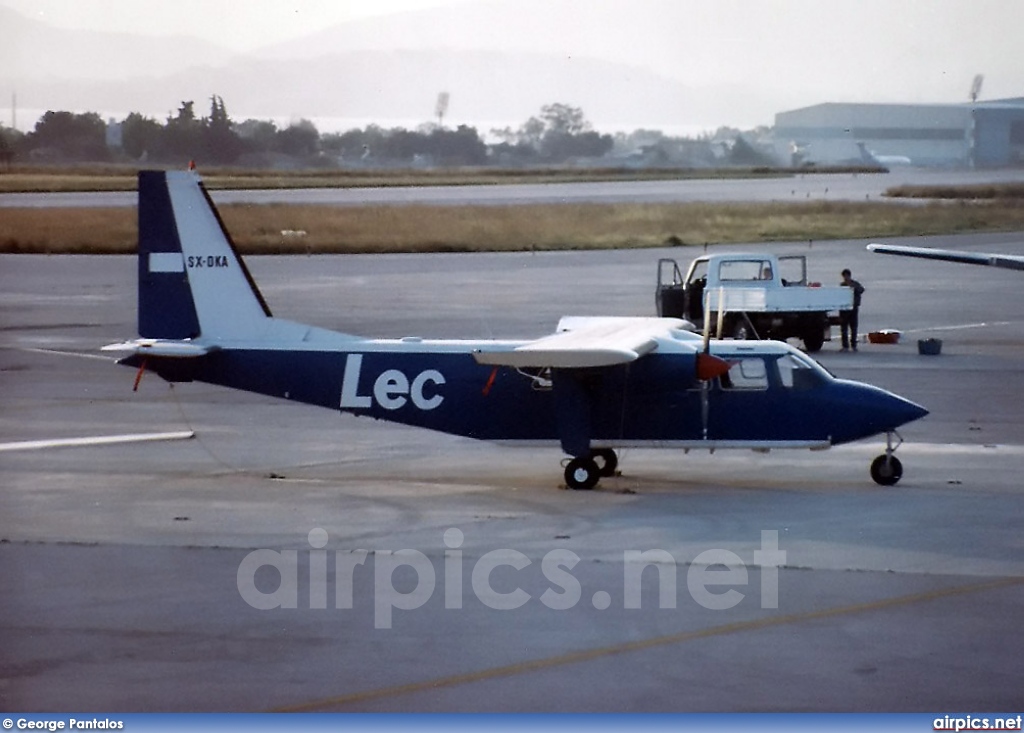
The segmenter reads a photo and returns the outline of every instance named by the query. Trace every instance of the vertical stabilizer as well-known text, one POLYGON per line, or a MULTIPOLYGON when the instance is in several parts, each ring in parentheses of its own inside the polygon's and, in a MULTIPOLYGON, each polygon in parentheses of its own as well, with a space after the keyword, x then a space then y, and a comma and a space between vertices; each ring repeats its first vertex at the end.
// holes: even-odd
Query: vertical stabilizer
POLYGON ((875 157, 866 147, 864 142, 859 141, 855 144, 857 145, 861 161, 866 165, 873 166, 879 165, 879 161, 875 157))
POLYGON ((190 172, 141 171, 139 175, 139 335, 147 338, 178 339, 201 337, 212 340, 256 339, 263 333, 271 313, 234 246, 208 194, 197 176, 190 172))
POLYGON ((158 171, 141 171, 138 178, 138 334, 145 338, 176 339, 192 338, 199 334, 199 325, 187 278, 164 172, 158 171))

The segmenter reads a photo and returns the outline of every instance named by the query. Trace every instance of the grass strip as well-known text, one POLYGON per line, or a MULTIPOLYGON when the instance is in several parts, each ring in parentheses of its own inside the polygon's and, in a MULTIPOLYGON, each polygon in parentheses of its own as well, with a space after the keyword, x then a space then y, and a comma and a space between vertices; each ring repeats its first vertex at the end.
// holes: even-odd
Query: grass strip
MULTIPOLYGON (((553 167, 527 168, 467 168, 418 170, 404 169, 338 169, 281 171, 260 171, 226 168, 202 169, 203 179, 209 189, 269 189, 478 185, 615 181, 776 178, 789 177, 805 171, 767 167, 704 169, 685 168, 553 167)), ((34 193, 112 191, 136 191, 137 166, 95 165, 60 168, 17 166, 0 172, 0 193, 34 193)), ((878 173, 884 169, 849 167, 813 169, 815 173, 878 173)))
MULTIPOLYGON (((238 247, 248 254, 289 254, 494 251, 632 248, 719 243, 881 238, 980 231, 1014 231, 1024 229, 1024 201, 996 200, 989 202, 956 202, 908 206, 883 202, 831 202, 743 204, 600 204, 461 207, 409 206, 342 207, 302 205, 225 205, 219 209, 238 247)), ((0 208, 0 251, 8 253, 132 253, 136 248, 136 214, 133 208, 64 209, 0 208)))
POLYGON ((981 200, 1004 199, 1024 199, 1024 182, 1011 182, 1007 183, 996 183, 961 185, 957 186, 949 185, 904 185, 891 188, 886 191, 884 195, 891 198, 905 198, 943 200, 981 200))

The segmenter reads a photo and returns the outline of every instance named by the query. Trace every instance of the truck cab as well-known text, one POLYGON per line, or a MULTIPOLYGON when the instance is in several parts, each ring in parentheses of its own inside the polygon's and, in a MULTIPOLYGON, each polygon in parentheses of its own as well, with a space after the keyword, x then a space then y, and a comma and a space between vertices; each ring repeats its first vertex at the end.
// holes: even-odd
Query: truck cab
POLYGON ((708 327, 717 336, 741 339, 764 338, 783 340, 793 337, 802 339, 807 352, 817 352, 830 337, 830 327, 838 318, 838 311, 852 308, 852 290, 844 287, 821 287, 819 283, 808 283, 806 257, 802 255, 780 256, 762 253, 701 255, 691 262, 684 275, 676 260, 665 258, 659 260, 656 296, 657 314, 663 317, 682 317, 699 326, 704 324, 708 308, 715 317, 708 319, 708 327))

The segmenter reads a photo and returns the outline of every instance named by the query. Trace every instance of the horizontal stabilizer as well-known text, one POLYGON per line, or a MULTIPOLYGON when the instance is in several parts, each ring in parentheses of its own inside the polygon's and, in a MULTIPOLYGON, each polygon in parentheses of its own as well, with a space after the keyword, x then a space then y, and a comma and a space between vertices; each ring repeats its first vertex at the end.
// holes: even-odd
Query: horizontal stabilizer
POLYGON ((197 344, 187 340, 137 339, 120 343, 112 344, 102 347, 101 351, 118 353, 123 357, 134 355, 187 359, 201 357, 216 349, 218 347, 197 344))
POLYGON ((603 367, 632 362, 655 350, 658 345, 658 337, 666 337, 683 326, 684 322, 678 319, 658 318, 563 318, 559 325, 558 333, 504 350, 482 351, 473 354, 479 364, 520 368, 580 368, 603 367))

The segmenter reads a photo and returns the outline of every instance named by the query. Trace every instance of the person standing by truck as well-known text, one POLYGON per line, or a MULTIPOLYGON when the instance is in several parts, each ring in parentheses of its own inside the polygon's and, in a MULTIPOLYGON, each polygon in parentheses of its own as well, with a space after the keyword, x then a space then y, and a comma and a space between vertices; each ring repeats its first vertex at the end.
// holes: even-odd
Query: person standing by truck
POLYGON ((859 306, 861 302, 861 298, 865 288, 858 281, 853 279, 851 271, 847 268, 841 272, 842 281, 841 285, 852 288, 853 292, 852 309, 840 311, 840 323, 842 343, 842 350, 846 351, 852 347, 852 351, 857 351, 859 306))

